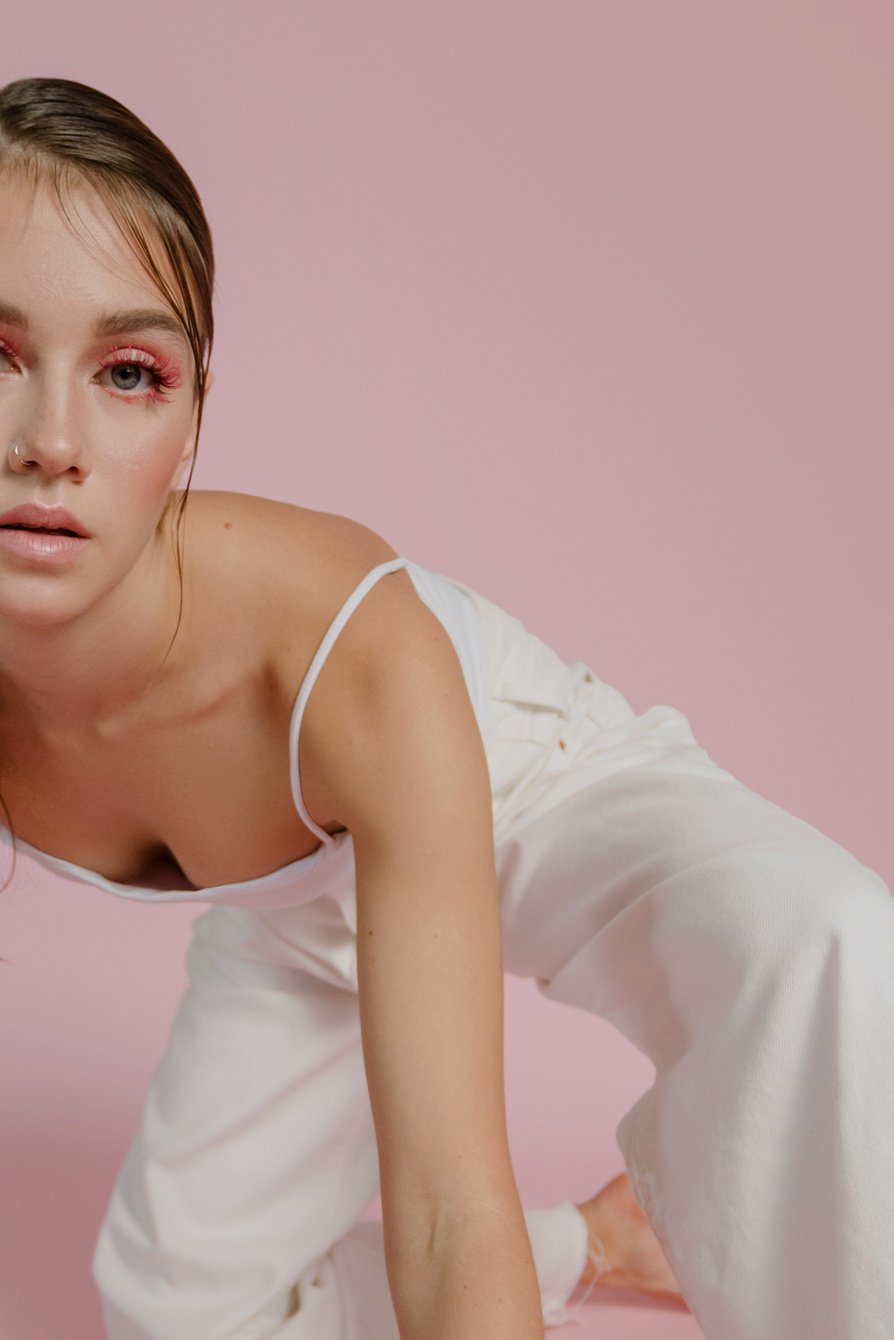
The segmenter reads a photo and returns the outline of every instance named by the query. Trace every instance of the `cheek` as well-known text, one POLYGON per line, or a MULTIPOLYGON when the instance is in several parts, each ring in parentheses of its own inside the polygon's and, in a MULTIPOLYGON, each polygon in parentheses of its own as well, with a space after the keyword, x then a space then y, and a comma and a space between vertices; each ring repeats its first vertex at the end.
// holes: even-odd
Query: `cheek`
POLYGON ((135 499, 144 499, 148 506, 160 496, 164 496, 184 451, 192 439, 192 423, 185 418, 181 421, 160 424, 140 425, 135 429, 117 435, 106 444, 104 467, 108 478, 116 480, 135 499))

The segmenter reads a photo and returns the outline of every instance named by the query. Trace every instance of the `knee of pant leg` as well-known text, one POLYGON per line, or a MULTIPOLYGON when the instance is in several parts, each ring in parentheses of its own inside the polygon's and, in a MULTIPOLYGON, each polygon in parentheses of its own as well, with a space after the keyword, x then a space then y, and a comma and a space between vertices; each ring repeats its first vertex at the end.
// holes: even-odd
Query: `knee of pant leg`
POLYGON ((894 929, 894 900, 883 880, 844 849, 830 840, 820 844, 815 852, 784 850, 769 854, 766 897, 768 902, 777 894, 782 926, 792 947, 806 943, 823 948, 834 942, 880 938, 890 945, 894 929))
POLYGON ((894 947, 894 899, 882 878, 874 871, 852 858, 828 866, 818 873, 812 886, 814 902, 808 936, 824 952, 835 950, 852 970, 858 971, 868 990, 875 970, 881 967, 887 984, 894 947))
POLYGON ((692 885, 702 895, 673 935, 685 934, 685 921, 693 933, 691 949, 700 949, 722 970, 736 963, 744 976, 757 977, 787 973, 796 959, 825 955, 834 948, 844 946, 853 954, 873 955, 894 952, 894 899, 882 878, 832 841, 819 834, 815 849, 756 845, 728 851, 699 867, 692 885))

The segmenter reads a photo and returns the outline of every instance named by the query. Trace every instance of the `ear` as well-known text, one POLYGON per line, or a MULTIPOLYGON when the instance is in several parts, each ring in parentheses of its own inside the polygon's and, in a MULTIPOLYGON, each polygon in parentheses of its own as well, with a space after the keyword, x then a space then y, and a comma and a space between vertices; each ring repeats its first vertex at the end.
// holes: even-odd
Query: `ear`
MULTIPOLYGON (((195 434, 193 433, 185 444, 183 451, 175 469, 169 488, 173 490, 177 488, 181 479, 189 464, 193 455, 195 447, 195 434)), ((206 400, 215 379, 214 371, 209 368, 205 384, 205 396, 206 400)))
POLYGON ((169 492, 178 488, 181 480, 191 458, 192 451, 181 457, 169 483, 169 492))
POLYGON ((176 465, 169 484, 169 490, 176 489, 189 465, 193 456, 195 447, 195 435, 193 432, 185 443, 179 459, 176 465))

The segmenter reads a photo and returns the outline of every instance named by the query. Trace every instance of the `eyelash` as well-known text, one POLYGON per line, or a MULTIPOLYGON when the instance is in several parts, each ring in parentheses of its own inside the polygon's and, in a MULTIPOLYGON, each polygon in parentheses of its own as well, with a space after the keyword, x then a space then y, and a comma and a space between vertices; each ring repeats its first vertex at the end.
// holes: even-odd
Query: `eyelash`
MULTIPOLYGON (((105 357, 101 364, 103 371, 125 366, 135 366, 146 370, 152 378, 152 385, 145 391, 128 393, 109 388, 111 394, 120 400, 161 402, 171 399, 167 392, 180 386, 181 378, 177 367, 171 362, 162 362, 148 350, 133 346, 118 350, 105 357)), ((0 352, 13 362, 17 360, 16 351, 0 337, 0 352)))
POLYGON ((136 347, 130 347, 122 350, 117 350, 102 363, 103 370, 125 366, 134 366, 145 369, 153 378, 153 385, 146 391, 134 393, 112 391, 118 398, 128 400, 142 400, 165 401, 171 398, 165 391, 178 388, 181 380, 177 367, 170 363, 163 363, 147 350, 136 347))
POLYGON ((17 352, 0 336, 0 353, 6 357, 11 361, 15 362, 17 359, 17 352))

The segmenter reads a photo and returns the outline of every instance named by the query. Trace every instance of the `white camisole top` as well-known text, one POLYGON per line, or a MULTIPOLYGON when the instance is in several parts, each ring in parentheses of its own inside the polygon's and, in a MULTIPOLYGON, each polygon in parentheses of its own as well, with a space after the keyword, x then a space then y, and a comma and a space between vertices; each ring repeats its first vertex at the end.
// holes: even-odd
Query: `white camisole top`
MULTIPOLYGON (((313 657, 295 699, 290 724, 290 781, 294 805, 304 824, 321 838, 321 845, 306 856, 255 879, 196 889, 172 889, 166 885, 140 886, 115 882, 89 869, 44 852, 17 837, 16 846, 28 856, 60 876, 93 885, 118 897, 155 902, 217 902, 233 906, 282 907, 306 903, 353 877, 353 852, 350 832, 328 835, 307 813, 301 792, 298 761, 298 742, 302 716, 313 685, 335 641, 355 608, 380 577, 405 566, 420 597, 444 626, 457 653, 482 737, 486 741, 490 730, 491 716, 487 663, 478 611, 472 590, 460 582, 424 568, 401 556, 376 565, 356 586, 331 621, 313 657)), ((11 833, 0 825, 0 840, 11 847, 11 833)))

